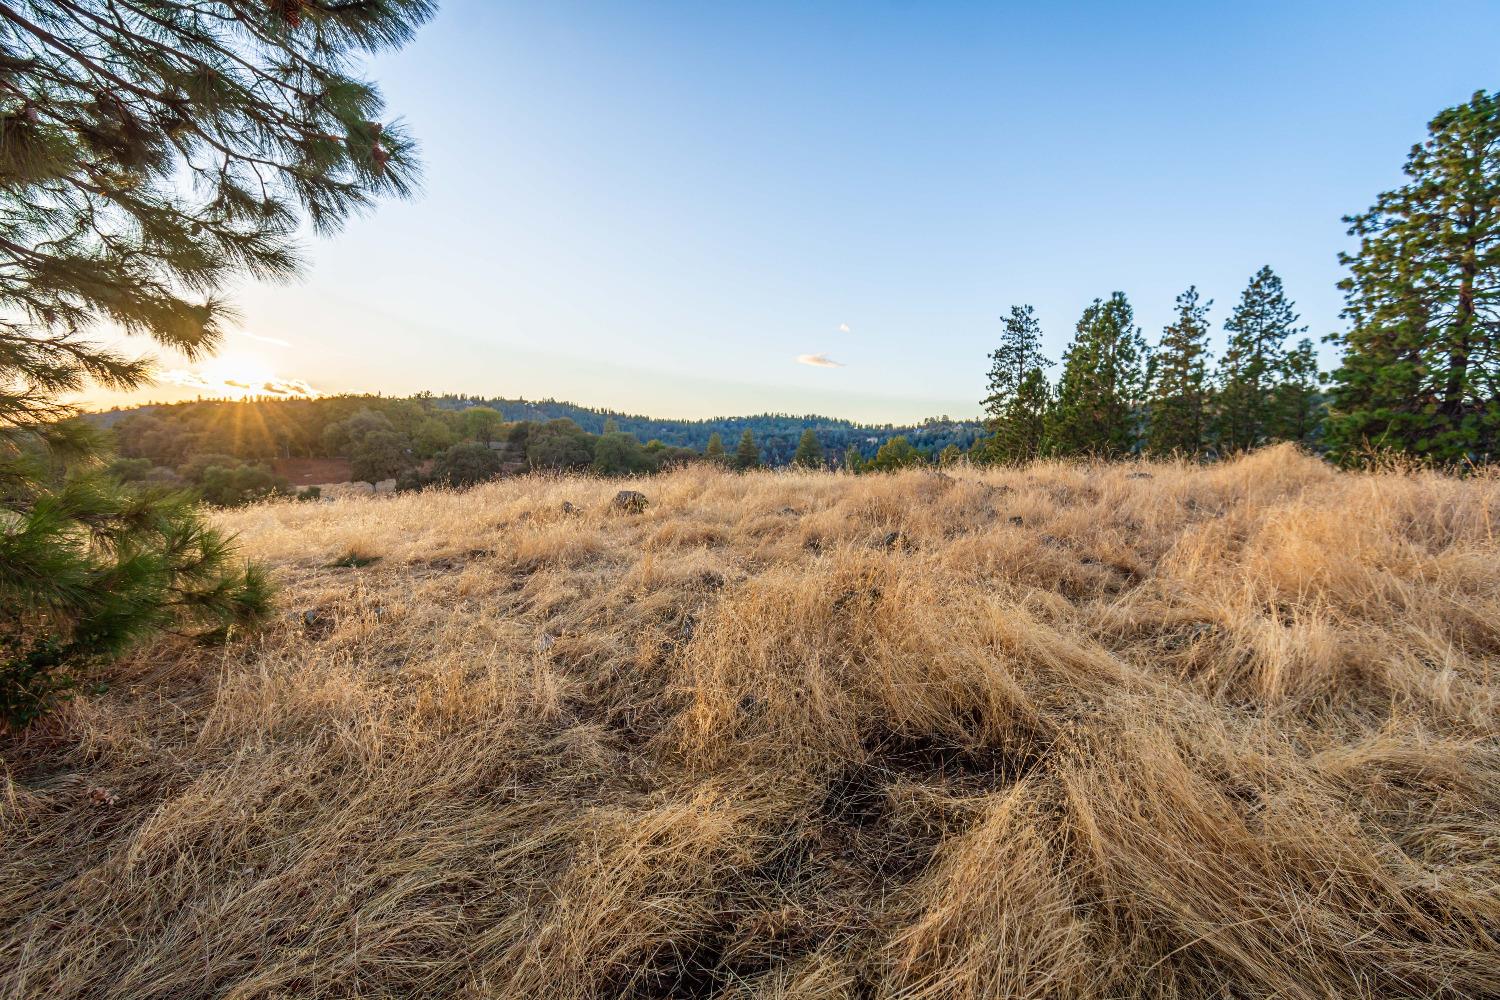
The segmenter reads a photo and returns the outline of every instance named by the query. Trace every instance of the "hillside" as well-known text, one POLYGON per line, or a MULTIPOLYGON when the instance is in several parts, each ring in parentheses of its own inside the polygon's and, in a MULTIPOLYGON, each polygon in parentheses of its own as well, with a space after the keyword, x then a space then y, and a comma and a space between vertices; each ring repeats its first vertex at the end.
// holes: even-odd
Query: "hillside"
POLYGON ((1500 995, 1500 478, 1340 472, 1284 446, 1225 465, 1070 465, 857 477, 818 473, 728 474, 700 465, 633 482, 526 475, 455 493, 256 506, 215 515, 281 582, 282 617, 268 633, 213 650, 165 640, 109 670, 108 686, 3 746, 0 995, 22 997, 599 997, 603 998, 1468 997, 1500 995), (611 512, 607 500, 626 485, 650 496, 644 513, 611 512))
POLYGON ((730 449, 747 429, 754 435, 767 465, 790 464, 801 433, 811 428, 829 454, 840 455, 851 446, 868 458, 893 437, 904 436, 920 449, 935 454, 951 444, 966 452, 986 434, 982 421, 933 417, 915 425, 868 424, 813 414, 799 415, 773 413, 699 419, 671 419, 632 414, 560 401, 424 394, 415 396, 343 395, 314 398, 207 399, 169 404, 153 404, 88 413, 84 419, 99 427, 114 429, 132 422, 156 428, 155 435, 170 440, 156 443, 150 452, 215 451, 248 460, 324 455, 321 437, 326 425, 364 409, 380 411, 409 433, 426 416, 442 414, 452 418, 470 408, 482 406, 496 410, 507 422, 543 424, 555 420, 570 420, 586 434, 601 435, 609 423, 643 443, 656 440, 670 447, 702 451, 717 432, 730 449))
POLYGON ((982 420, 932 417, 915 424, 869 424, 816 414, 768 413, 695 419, 660 418, 552 400, 441 396, 432 398, 439 408, 485 405, 500 411, 508 421, 571 419, 588 433, 603 433, 606 421, 613 421, 623 433, 631 433, 643 441, 658 439, 669 445, 702 450, 715 432, 731 443, 748 429, 764 444, 774 465, 789 461, 801 432, 812 428, 831 450, 841 450, 851 444, 872 453, 879 444, 898 434, 907 437, 920 446, 936 451, 952 443, 966 450, 985 433, 982 420))

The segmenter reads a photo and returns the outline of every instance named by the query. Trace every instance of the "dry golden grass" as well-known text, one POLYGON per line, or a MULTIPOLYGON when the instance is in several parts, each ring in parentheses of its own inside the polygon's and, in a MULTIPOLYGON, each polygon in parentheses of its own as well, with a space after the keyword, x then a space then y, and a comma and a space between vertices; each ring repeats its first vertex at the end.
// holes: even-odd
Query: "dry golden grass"
POLYGON ((3 746, 0 994, 12 997, 519 997, 523 998, 1476 997, 1500 994, 1500 478, 1340 473, 1284 448, 1216 467, 1039 465, 1026 470, 861 477, 685 471, 635 484, 541 477, 504 481, 471 492, 253 508, 221 518, 281 579, 285 617, 264 636, 219 651, 162 643, 112 670, 112 688, 3 746), (651 496, 644 514, 610 514, 606 500, 623 484, 651 496), (380 558, 364 568, 328 568, 349 555, 380 558))

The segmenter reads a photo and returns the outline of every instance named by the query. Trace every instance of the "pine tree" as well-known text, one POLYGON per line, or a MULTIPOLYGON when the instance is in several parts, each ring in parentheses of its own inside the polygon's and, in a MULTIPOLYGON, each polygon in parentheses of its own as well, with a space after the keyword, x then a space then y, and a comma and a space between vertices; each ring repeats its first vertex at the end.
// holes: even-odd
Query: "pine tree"
POLYGON ((1285 373, 1285 345, 1290 338, 1305 333, 1306 327, 1298 327, 1294 303, 1286 297, 1281 280, 1268 265, 1253 275, 1224 329, 1230 334, 1218 371, 1216 435, 1219 448, 1229 451, 1245 450, 1270 440, 1276 390, 1285 373))
POLYGON ((712 462, 722 464, 725 460, 726 455, 721 435, 716 431, 711 434, 706 446, 704 453, 705 458, 712 462))
POLYGON ((882 443, 868 468, 878 471, 894 471, 926 463, 926 459, 922 452, 915 448, 904 435, 896 435, 882 443))
POLYGON ((139 387, 150 377, 151 364, 89 340, 88 330, 103 324, 197 358, 214 349, 232 312, 217 291, 243 276, 285 278, 299 269, 294 240, 302 217, 324 234, 384 193, 404 194, 414 183, 412 145, 400 129, 380 122, 381 101, 374 86, 348 75, 353 56, 402 43, 433 8, 430 0, 372 0, 368 3, 202 4, 179 0, 25 0, 0 6, 0 382, 0 603, 0 712, 14 724, 30 719, 93 664, 162 628, 222 630, 266 614, 269 594, 261 571, 236 565, 225 539, 205 526, 184 497, 120 482, 97 472, 97 440, 71 423, 66 397, 93 381, 118 390, 139 387))
POLYGON ((1322 423, 1324 404, 1321 376, 1314 344, 1311 339, 1304 338, 1283 357, 1281 378, 1273 391, 1270 437, 1274 440, 1289 441, 1310 446, 1316 444, 1322 423))
POLYGON ((810 427, 803 431, 794 455, 793 463, 798 466, 811 469, 821 468, 823 464, 823 448, 815 432, 810 427))
POLYGON ((1209 331, 1207 317, 1211 301, 1200 303, 1197 288, 1191 287, 1176 299, 1177 317, 1165 329, 1154 356, 1149 438, 1150 449, 1159 454, 1179 453, 1196 456, 1206 444, 1208 399, 1206 343, 1209 331))
POLYGON ((733 467, 737 470, 743 471, 759 467, 761 462, 760 450, 755 441, 751 430, 747 428, 743 433, 736 450, 733 460, 733 467))
POLYGON ((1360 242, 1359 252, 1341 257, 1350 274, 1342 283, 1348 331, 1336 337, 1346 351, 1331 385, 1328 444, 1333 454, 1348 460, 1371 448, 1395 449, 1443 463, 1491 460, 1500 446, 1500 95, 1478 91, 1468 103, 1444 110, 1429 123, 1427 141, 1412 148, 1405 165, 1406 184, 1380 195, 1369 212, 1346 219, 1360 242))
POLYGON ((1029 371, 997 417, 986 422, 991 434, 976 442, 973 451, 974 460, 983 463, 1020 464, 1040 458, 1047 453, 1050 410, 1053 403, 1051 388, 1040 368, 1029 371))
POLYGON ((1064 356, 1064 368, 1049 421, 1048 434, 1050 447, 1063 454, 1088 454, 1103 457, 1121 456, 1137 450, 1140 442, 1140 410, 1146 394, 1146 371, 1147 349, 1125 294, 1116 291, 1108 301, 1097 299, 1087 307, 1077 325, 1075 337, 1064 356))
POLYGON ((1041 327, 1030 305, 1012 306, 1004 321, 1000 344, 990 355, 992 364, 988 377, 988 393, 984 401, 984 408, 992 420, 1001 418, 1010 402, 1018 392, 1026 377, 1034 370, 1043 369, 1052 363, 1041 354, 1041 327))
POLYGON ((1044 449, 1047 413, 1052 399, 1043 369, 1052 363, 1040 353, 1041 330, 1031 305, 1012 307, 1005 321, 1000 346, 991 354, 992 366, 989 373, 988 394, 984 401, 989 437, 977 445, 975 455, 980 461, 1010 463, 1029 461, 1041 455, 1044 449))

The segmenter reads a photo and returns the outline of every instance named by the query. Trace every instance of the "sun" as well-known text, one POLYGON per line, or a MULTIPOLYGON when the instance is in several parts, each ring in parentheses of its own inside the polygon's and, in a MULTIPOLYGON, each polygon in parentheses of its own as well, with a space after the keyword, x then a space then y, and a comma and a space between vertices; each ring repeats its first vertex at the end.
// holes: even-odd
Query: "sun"
POLYGON ((237 399, 266 393, 265 386, 279 382, 278 378, 270 364, 258 356, 240 353, 230 353, 215 358, 203 365, 200 370, 204 380, 219 389, 224 397, 237 399))
POLYGON ((214 399, 241 400, 254 397, 289 398, 316 398, 322 394, 304 380, 278 375, 271 364, 257 354, 230 352, 207 361, 200 367, 191 370, 173 369, 160 374, 159 380, 214 399))

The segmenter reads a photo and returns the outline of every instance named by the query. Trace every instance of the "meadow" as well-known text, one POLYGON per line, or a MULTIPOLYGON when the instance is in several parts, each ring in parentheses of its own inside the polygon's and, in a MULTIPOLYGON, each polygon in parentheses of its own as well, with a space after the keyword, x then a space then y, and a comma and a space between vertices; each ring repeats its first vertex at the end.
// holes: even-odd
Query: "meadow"
POLYGON ((107 670, 106 685, 0 745, 0 996, 67 998, 738 998, 1476 997, 1500 995, 1500 480, 1393 468, 1348 474, 1284 445, 1220 465, 1064 463, 859 476, 794 471, 733 474, 700 465, 637 481, 532 475, 449 492, 254 506, 213 515, 280 585, 278 619, 266 632, 212 648, 166 637, 107 670), (610 508, 621 487, 648 495, 643 513, 610 508))

